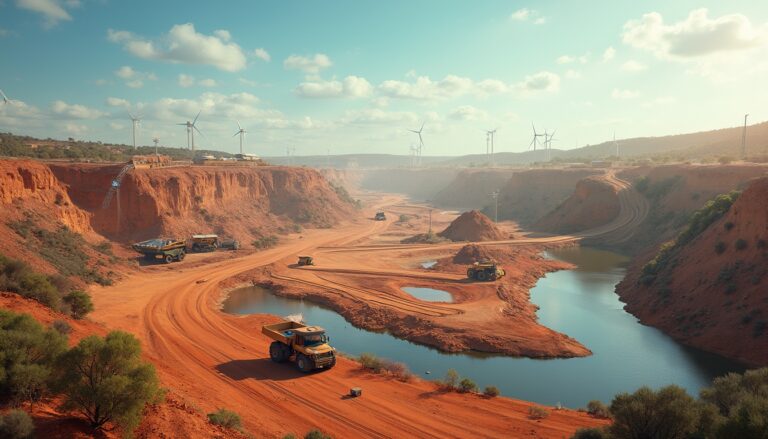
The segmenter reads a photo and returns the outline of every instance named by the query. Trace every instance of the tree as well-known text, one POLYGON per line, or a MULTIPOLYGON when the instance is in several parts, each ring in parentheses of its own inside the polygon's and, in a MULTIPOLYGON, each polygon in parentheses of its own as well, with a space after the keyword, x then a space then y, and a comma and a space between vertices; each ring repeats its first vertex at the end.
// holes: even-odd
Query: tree
POLYGON ((81 319, 94 310, 94 307, 90 296, 85 292, 78 290, 73 290, 62 299, 70 306, 72 316, 76 319, 81 319))
POLYGON ((442 385, 447 389, 451 390, 455 389, 457 385, 459 380, 459 376, 458 372, 454 369, 448 369, 442 381, 442 385))
POLYGON ((120 331, 112 331, 104 338, 93 336, 82 339, 79 344, 62 356, 60 364, 62 373, 57 383, 65 398, 63 406, 64 410, 75 410, 83 414, 94 429, 102 429, 108 423, 121 427, 126 431, 131 431, 139 423, 142 410, 146 404, 159 396, 158 380, 153 365, 141 361, 140 356, 141 351, 139 342, 133 335, 120 331))
POLYGON ((615 437, 624 438, 684 439, 689 437, 698 430, 700 419, 700 408, 698 403, 680 387, 672 385, 663 388, 656 392, 647 387, 642 387, 632 394, 624 393, 617 395, 611 403, 610 409, 614 422, 609 428, 609 432, 615 437))
POLYGON ((0 417, 0 437, 10 439, 22 439, 31 437, 34 430, 34 425, 29 415, 24 410, 12 410, 0 417))

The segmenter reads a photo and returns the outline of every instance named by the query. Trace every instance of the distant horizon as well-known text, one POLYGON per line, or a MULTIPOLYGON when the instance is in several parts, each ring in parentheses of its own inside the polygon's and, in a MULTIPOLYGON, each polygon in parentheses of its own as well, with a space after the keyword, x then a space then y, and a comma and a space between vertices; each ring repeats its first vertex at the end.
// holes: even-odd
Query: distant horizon
POLYGON ((751 120, 768 120, 762 103, 768 101, 768 88, 756 86, 768 68, 768 5, 742 0, 727 2, 682 0, 672 3, 655 0, 628 3, 599 0, 588 4, 491 0, 477 4, 438 1, 363 3, 345 0, 326 5, 306 0, 291 3, 263 4, 241 1, 221 7, 182 8, 183 2, 89 2, 50 0, 0 2, 0 50, 4 55, 0 86, 11 102, 0 101, 0 129, 43 137, 70 137, 131 145, 131 113, 143 116, 136 143, 147 145, 153 137, 174 148, 188 144, 182 124, 201 112, 195 139, 198 148, 238 153, 237 121, 247 130, 244 152, 265 156, 284 155, 287 148, 296 148, 296 155, 355 154, 366 152, 406 156, 418 139, 410 130, 425 124, 423 156, 459 156, 486 152, 486 130, 496 129, 495 152, 527 152, 534 123, 538 132, 556 133, 553 147, 565 151, 618 138, 652 137, 710 130, 717 126, 738 127, 746 112, 751 120))

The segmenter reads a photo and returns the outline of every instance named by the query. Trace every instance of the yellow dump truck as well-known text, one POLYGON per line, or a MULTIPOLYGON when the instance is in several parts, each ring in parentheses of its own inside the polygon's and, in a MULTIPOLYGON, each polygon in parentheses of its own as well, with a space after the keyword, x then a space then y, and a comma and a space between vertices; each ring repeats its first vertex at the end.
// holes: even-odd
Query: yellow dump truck
POLYGON ((166 238, 157 238, 133 244, 132 248, 136 251, 144 255, 145 259, 152 261, 160 259, 166 263, 170 263, 174 261, 181 261, 185 258, 186 241, 182 239, 166 238))
POLYGON ((502 268, 498 267, 495 262, 489 261, 483 261, 481 262, 476 262, 467 269, 467 276, 469 279, 481 281, 494 281, 504 276, 505 272, 502 268))
POLYGON ((329 339, 323 328, 316 326, 310 326, 292 321, 284 321, 279 323, 262 326, 262 333, 275 341, 271 343, 269 352, 271 360, 278 363, 282 363, 293 359, 300 371, 306 373, 316 369, 331 369, 336 363, 335 349, 328 344, 329 339))

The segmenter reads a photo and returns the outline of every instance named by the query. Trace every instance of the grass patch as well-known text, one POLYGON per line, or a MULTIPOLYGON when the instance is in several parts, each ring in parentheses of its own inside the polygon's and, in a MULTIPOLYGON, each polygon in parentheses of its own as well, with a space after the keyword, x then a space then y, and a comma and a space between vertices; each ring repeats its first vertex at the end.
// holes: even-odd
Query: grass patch
POLYGON ((279 238, 275 235, 269 235, 263 236, 258 238, 252 242, 253 247, 257 249, 266 249, 274 247, 278 244, 279 238))
POLYGON ((224 427, 224 428, 231 429, 240 430, 242 427, 242 422, 240 417, 237 413, 223 408, 219 408, 217 411, 207 414, 208 419, 212 424, 224 427))

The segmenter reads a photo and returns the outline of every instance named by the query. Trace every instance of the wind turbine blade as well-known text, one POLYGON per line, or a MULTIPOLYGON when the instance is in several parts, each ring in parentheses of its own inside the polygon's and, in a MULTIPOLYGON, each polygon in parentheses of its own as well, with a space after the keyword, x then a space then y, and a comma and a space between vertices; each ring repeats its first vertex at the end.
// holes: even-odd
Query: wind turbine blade
POLYGON ((421 130, 422 132, 425 124, 425 123, 426 122, 423 122, 421 127, 419 131, 420 134, 421 130))
POLYGON ((193 129, 197 131, 198 133, 204 137, 206 136, 197 128, 197 127, 193 125, 193 129))
POLYGON ((177 124, 175 125, 186 126, 187 126, 187 123, 179 123, 177 124))
POLYGON ((0 90, 0 95, 1 95, 3 100, 5 103, 9 102, 9 100, 8 98, 2 90, 0 90))
POLYGON ((240 124, 239 125, 239 121, 236 120, 236 122, 240 131, 242 131, 242 128, 240 124))
POLYGON ((418 134, 420 140, 420 144, 423 146, 424 144, 421 133, 420 131, 418 134))
POLYGON ((234 133, 235 134, 231 137, 234 137, 241 133, 239 130, 238 132, 234 133))
POLYGON ((198 118, 201 113, 201 110, 200 110, 194 120, 193 120, 192 124, 193 126, 196 122, 198 118))

